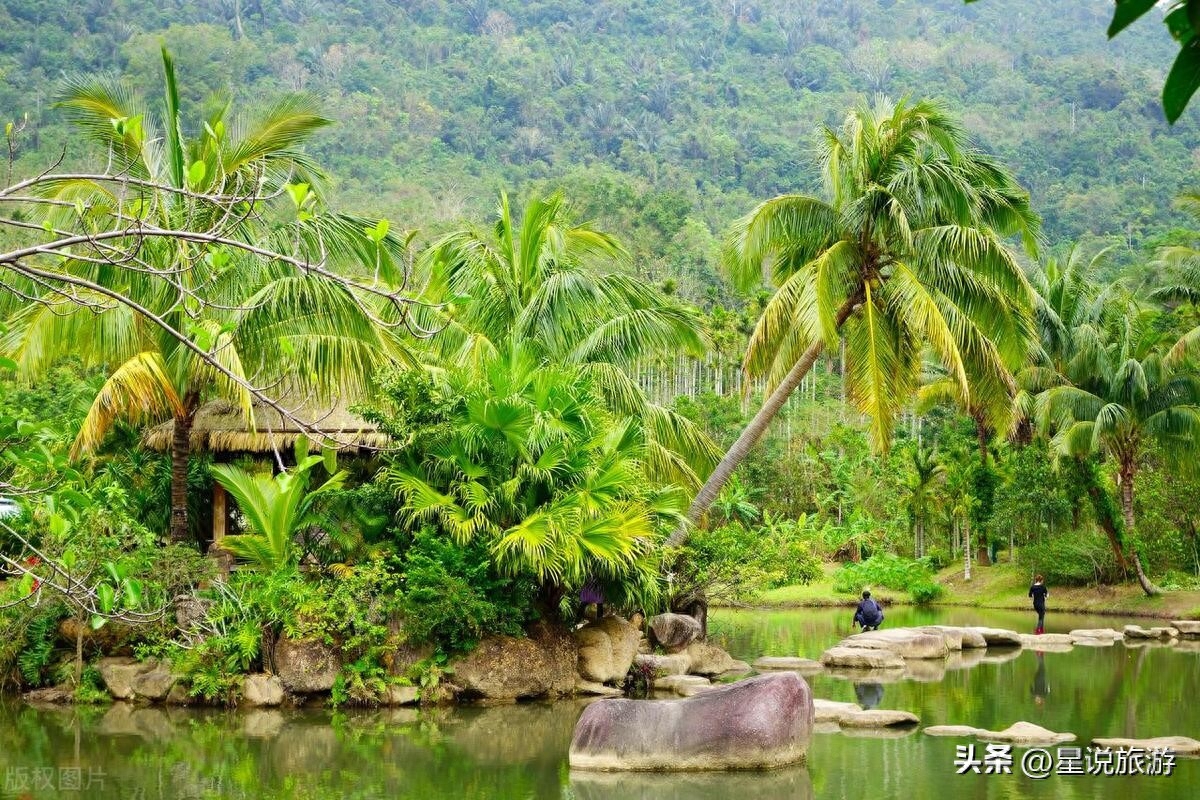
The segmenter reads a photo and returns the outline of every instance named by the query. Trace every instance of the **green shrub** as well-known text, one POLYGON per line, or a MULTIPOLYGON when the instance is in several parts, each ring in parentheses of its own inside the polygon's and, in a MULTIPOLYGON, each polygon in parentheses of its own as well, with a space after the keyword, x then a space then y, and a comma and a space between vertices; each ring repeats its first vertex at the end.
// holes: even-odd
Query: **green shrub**
POLYGON ((952 563, 953 559, 948 549, 940 547, 930 549, 920 560, 924 562, 931 571, 936 572, 943 569, 952 563))
POLYGON ((1067 535, 1060 535, 1035 544, 1028 545, 1018 550, 1018 563, 1031 574, 1042 574, 1049 585, 1080 586, 1104 582, 1119 577, 1113 552, 1106 538, 1102 534, 1077 532, 1067 535))
POLYGON ((497 576, 492 568, 493 560, 484 542, 476 540, 460 545, 430 528, 424 528, 416 533, 404 557, 403 593, 398 604, 404 618, 405 635, 412 641, 431 643, 449 653, 472 649, 485 633, 520 635, 533 607, 534 582, 497 576))
POLYGON ((780 577, 770 582, 769 587, 774 588, 779 586, 801 584, 806 585, 822 579, 824 573, 821 558, 814 552, 811 542, 795 539, 782 543, 778 549, 779 557, 780 577))
POLYGON ((835 574, 834 589, 838 592, 855 594, 872 586, 880 586, 899 591, 909 592, 913 600, 918 603, 931 602, 941 596, 942 587, 933 580, 932 572, 925 563, 888 553, 879 553, 861 562, 844 564, 835 574))
POLYGON ((944 593, 944 587, 938 583, 930 582, 916 585, 910 588, 910 595, 913 602, 919 605, 929 604, 940 598, 944 593))

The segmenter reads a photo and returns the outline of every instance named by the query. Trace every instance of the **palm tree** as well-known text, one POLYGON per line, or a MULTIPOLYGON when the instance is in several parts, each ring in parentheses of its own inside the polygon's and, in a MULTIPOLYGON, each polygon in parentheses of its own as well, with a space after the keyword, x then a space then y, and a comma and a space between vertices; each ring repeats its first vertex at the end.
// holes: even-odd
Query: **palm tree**
MULTIPOLYGON (((845 377, 851 400, 871 418, 872 437, 877 448, 888 447, 895 414, 916 388, 924 347, 928 347, 948 371, 963 398, 971 397, 971 380, 1007 374, 1006 365, 1024 358, 1031 332, 1032 290, 1003 237, 1020 233, 1031 250, 1040 223, 1029 207, 1028 197, 1007 170, 971 146, 959 124, 936 103, 881 100, 850 112, 840 130, 825 129, 822 164, 826 196, 784 195, 762 203, 734 226, 724 250, 724 261, 735 281, 745 288, 759 282, 765 268, 778 288, 755 327, 744 363, 747 373, 767 377, 769 395, 763 406, 714 471, 690 507, 689 520, 696 523, 826 346, 845 341, 845 377)), ((688 532, 681 527, 670 540, 680 543, 688 532)))
POLYGON ((629 256, 615 238, 588 225, 572 223, 564 196, 534 197, 525 206, 519 220, 514 219, 507 194, 501 193, 494 229, 490 234, 468 228, 450 233, 432 244, 422 256, 421 266, 429 282, 424 298, 428 302, 426 326, 441 329, 431 342, 439 369, 489 362, 518 342, 522 350, 551 365, 576 366, 591 376, 613 414, 639 417, 652 469, 685 486, 697 486, 715 462, 720 452, 704 432, 675 411, 650 401, 628 372, 635 361, 663 354, 703 356, 708 343, 700 315, 673 302, 659 290, 617 269, 629 256))
MULTIPOLYGON (((1156 335, 1144 319, 1130 314, 1115 340, 1085 358, 1077 356, 1065 376, 1067 385, 1056 386, 1039 395, 1036 405, 1040 429, 1053 433, 1052 445, 1061 455, 1080 457, 1103 453, 1114 459, 1117 468, 1115 476, 1126 536, 1135 532, 1134 502, 1136 478, 1147 447, 1154 443, 1168 459, 1184 464, 1193 457, 1200 440, 1200 376, 1186 367, 1186 362, 1160 352, 1156 335)), ((1138 581, 1147 596, 1161 593, 1146 577, 1136 546, 1131 554, 1138 581)), ((1119 560, 1124 560, 1123 543, 1118 537, 1114 544, 1119 560)))
POLYGON ((1090 255, 1079 244, 1073 244, 1062 257, 1050 256, 1028 274, 1035 291, 1034 315, 1038 332, 1037 345, 1031 358, 1015 375, 1017 390, 1012 402, 1011 433, 1016 441, 1027 444, 1033 433, 1035 399, 1039 393, 1064 382, 1061 376, 1079 370, 1078 364, 1094 358, 1096 353, 1103 349, 1107 330, 1126 313, 1131 297, 1120 282, 1101 284, 1098 280, 1099 271, 1112 248, 1104 248, 1090 255))
POLYGON ((925 542, 926 524, 936 503, 938 486, 945 480, 946 468, 941 462, 937 451, 931 448, 916 447, 911 454, 912 472, 909 476, 906 483, 910 493, 906 503, 908 512, 913 524, 915 557, 920 558, 925 555, 925 542))
MULTIPOLYGON (((138 423, 173 422, 170 538, 178 542, 188 538, 187 477, 192 421, 202 402, 216 397, 235 403, 253 425, 250 385, 270 385, 277 394, 324 402, 361 393, 374 367, 398 351, 396 339, 383 335, 364 305, 345 285, 254 257, 247 251, 169 238, 149 238, 137 247, 137 264, 108 264, 103 257, 78 257, 66 267, 99 286, 135 300, 141 309, 183 332, 226 371, 219 371, 143 313, 110 302, 101 294, 72 299, 51 292, 15 313, 2 344, 28 378, 43 375, 57 357, 70 353, 111 370, 75 439, 74 457, 95 451, 117 419, 138 423)), ((86 178, 68 178, 51 183, 47 192, 58 205, 46 224, 67 226, 54 215, 73 214, 113 226, 145 218, 168 230, 219 231, 223 236, 262 244, 337 268, 392 269, 398 241, 369 222, 322 212, 318 192, 323 177, 299 145, 327 123, 309 98, 288 96, 268 107, 256 122, 232 118, 224 104, 206 119, 193 139, 184 137, 173 61, 164 48, 165 102, 158 124, 122 84, 99 78, 68 79, 60 102, 88 140, 104 151, 117 172, 140 182, 126 195, 114 191, 113 185, 86 178), (292 222, 268 225, 259 198, 290 198, 292 222), (236 197, 247 197, 240 215, 230 214, 236 197)))

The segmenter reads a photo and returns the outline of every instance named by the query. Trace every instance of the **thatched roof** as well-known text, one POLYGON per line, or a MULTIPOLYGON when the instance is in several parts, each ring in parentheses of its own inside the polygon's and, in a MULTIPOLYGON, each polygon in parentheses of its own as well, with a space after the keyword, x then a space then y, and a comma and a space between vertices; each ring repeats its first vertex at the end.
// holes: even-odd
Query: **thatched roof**
MULTIPOLYGON (((339 406, 322 409, 303 407, 292 412, 298 418, 310 423, 314 430, 305 432, 295 421, 284 417, 275 409, 257 404, 254 409, 254 429, 248 426, 240 408, 223 401, 212 401, 202 406, 196 414, 190 436, 192 450, 219 453, 263 453, 291 448, 302 433, 317 446, 330 445, 342 451, 385 447, 389 440, 375 423, 369 422, 339 406)), ((167 422, 148 429, 143 436, 143 443, 152 449, 163 451, 170 449, 175 423, 167 422)), ((280 402, 286 408, 291 408, 287 402, 280 402)))

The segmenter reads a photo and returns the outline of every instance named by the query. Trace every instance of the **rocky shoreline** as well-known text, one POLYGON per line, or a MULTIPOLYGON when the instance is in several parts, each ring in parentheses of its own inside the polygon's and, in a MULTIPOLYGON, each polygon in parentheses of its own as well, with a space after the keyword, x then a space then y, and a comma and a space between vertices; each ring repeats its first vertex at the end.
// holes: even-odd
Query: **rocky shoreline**
MULTIPOLYGON (((768 656, 749 664, 735 659, 717 645, 699 638, 699 627, 691 617, 667 613, 651 619, 645 628, 613 615, 571 631, 539 625, 526 637, 488 636, 468 654, 447 664, 441 683, 422 689, 404 675, 427 653, 399 651, 391 661, 392 681, 368 705, 387 706, 445 703, 499 703, 571 697, 615 697, 624 695, 627 676, 641 676, 651 697, 694 697, 754 673, 769 674, 783 672, 886 683, 902 680, 941 681, 948 671, 1016 658, 1025 647, 1049 653, 1084 646, 1168 647, 1200 651, 1200 621, 1176 620, 1161 626, 1126 625, 1123 629, 1078 629, 1066 634, 1029 635, 1008 630, 975 626, 933 626, 887 629, 851 635, 824 651, 820 659, 768 656)), ((341 652, 330 643, 281 637, 274 646, 272 671, 243 676, 233 704, 252 708, 293 707, 328 703, 343 669, 341 652)), ((101 658, 95 666, 111 699, 142 705, 206 705, 206 700, 192 696, 186 678, 162 660, 116 656, 101 658)), ((838 712, 817 721, 852 727, 891 727, 900 717, 870 721, 864 716, 854 717, 844 703, 838 712)), ((35 703, 74 703, 73 688, 63 686, 29 691, 25 700, 35 703)))

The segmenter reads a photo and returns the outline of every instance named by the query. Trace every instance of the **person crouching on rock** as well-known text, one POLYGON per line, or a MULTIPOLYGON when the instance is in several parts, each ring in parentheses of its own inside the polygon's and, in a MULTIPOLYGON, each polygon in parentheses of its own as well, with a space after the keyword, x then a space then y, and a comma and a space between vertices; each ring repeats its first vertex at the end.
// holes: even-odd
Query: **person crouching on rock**
POLYGON ((882 608, 877 601, 873 600, 869 591, 863 591, 862 600, 857 607, 852 625, 861 625, 863 631, 877 630, 884 620, 884 614, 882 608))
POLYGON ((1044 583, 1044 579, 1042 575, 1037 575, 1029 590, 1028 596, 1033 599, 1033 606, 1038 615, 1037 627, 1035 633, 1039 635, 1044 633, 1044 619, 1046 611, 1046 599, 1048 596, 1048 590, 1044 583))

